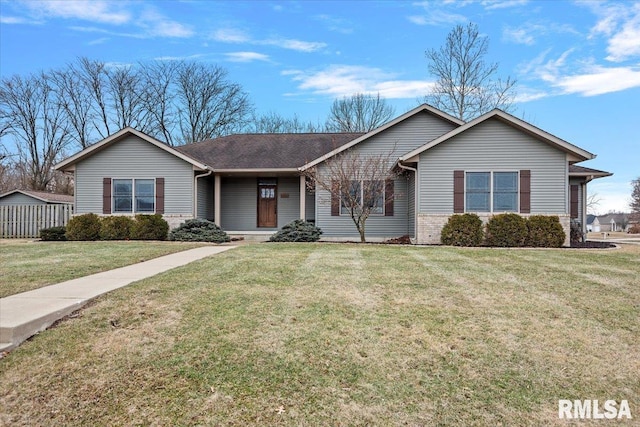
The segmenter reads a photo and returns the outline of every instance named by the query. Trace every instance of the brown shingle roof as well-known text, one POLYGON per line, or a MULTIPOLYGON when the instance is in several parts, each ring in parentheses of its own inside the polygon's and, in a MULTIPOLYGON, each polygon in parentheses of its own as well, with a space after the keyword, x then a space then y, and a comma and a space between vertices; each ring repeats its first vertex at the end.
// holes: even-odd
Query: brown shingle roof
POLYGON ((569 175, 587 175, 604 176, 608 176, 612 175, 612 173, 595 169, 585 167, 571 164, 573 165, 569 165, 569 175))
POLYGON ((19 192, 23 193, 44 201, 54 203, 74 203, 74 196, 70 195, 53 193, 38 191, 16 189, 0 195, 0 196, 4 197, 14 193, 19 192))
POLYGON ((294 133, 292 134, 245 134, 231 135, 178 147, 174 147, 179 151, 205 164, 214 169, 222 170, 235 169, 292 169, 297 168, 328 153, 336 148, 345 144, 363 135, 362 133, 294 133))

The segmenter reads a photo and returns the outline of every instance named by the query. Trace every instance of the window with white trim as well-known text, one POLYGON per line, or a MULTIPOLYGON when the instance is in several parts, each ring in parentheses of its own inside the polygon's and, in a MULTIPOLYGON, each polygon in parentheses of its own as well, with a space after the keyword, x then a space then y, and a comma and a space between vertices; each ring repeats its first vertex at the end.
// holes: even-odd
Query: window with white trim
POLYGON ((155 213, 155 179, 113 179, 113 213, 155 213))
POLYGON ((380 180, 372 181, 365 180, 361 181, 354 180, 349 182, 349 187, 342 192, 341 203, 341 214, 346 215, 350 214, 350 207, 355 206, 360 208, 365 207, 370 208, 370 214, 375 215, 380 215, 384 214, 385 190, 384 181, 380 180))
POLYGON ((466 172, 465 181, 465 212, 518 212, 518 172, 466 172))

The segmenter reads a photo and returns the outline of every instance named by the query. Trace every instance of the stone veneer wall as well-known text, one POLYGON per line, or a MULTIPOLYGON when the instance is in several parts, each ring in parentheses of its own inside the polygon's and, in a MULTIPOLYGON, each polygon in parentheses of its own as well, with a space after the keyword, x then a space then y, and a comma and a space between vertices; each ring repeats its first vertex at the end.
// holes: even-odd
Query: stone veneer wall
MULTIPOLYGON (((441 231, 451 215, 447 214, 418 214, 417 220, 416 243, 419 244, 440 244, 441 235, 441 231)), ((566 236, 564 246, 570 246, 570 217, 567 215, 557 215, 559 218, 566 236)), ((486 224, 492 215, 490 214, 478 214, 484 224, 486 224)), ((532 216, 529 214, 523 214, 522 216, 527 217, 532 216)))

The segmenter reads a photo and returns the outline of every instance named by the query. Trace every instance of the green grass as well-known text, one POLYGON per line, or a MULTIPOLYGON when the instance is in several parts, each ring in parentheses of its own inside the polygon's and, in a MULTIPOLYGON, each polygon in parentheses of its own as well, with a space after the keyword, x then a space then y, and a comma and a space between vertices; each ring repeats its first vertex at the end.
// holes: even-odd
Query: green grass
POLYGON ((195 247, 200 244, 173 242, 145 242, 141 241, 105 242, 48 242, 0 239, 0 298, 68 280, 124 266, 195 247))
POLYGON ((640 247, 609 251, 472 249, 334 244, 263 244, 243 246, 104 295, 76 316, 24 343, 0 361, 0 424, 15 425, 282 425, 294 426, 339 425, 466 425, 568 425, 557 417, 558 399, 628 399, 634 419, 622 425, 630 425, 640 417, 640 247))

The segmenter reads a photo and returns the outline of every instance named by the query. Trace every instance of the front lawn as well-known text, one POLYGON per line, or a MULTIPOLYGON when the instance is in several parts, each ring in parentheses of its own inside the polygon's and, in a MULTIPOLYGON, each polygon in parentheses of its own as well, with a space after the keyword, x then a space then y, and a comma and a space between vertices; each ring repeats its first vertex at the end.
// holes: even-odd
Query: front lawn
POLYGON ((558 418, 558 399, 628 399, 634 419, 621 423, 629 426, 640 417, 640 246, 604 251, 423 247, 334 244, 260 244, 243 246, 145 280, 102 296, 78 315, 24 343, 0 362, 0 425, 277 425, 300 426, 333 425, 477 425, 568 425, 558 418))
POLYGON ((199 246, 199 244, 174 242, 149 242, 139 241, 105 242, 48 242, 0 239, 0 298, 68 280, 124 266, 199 246))

